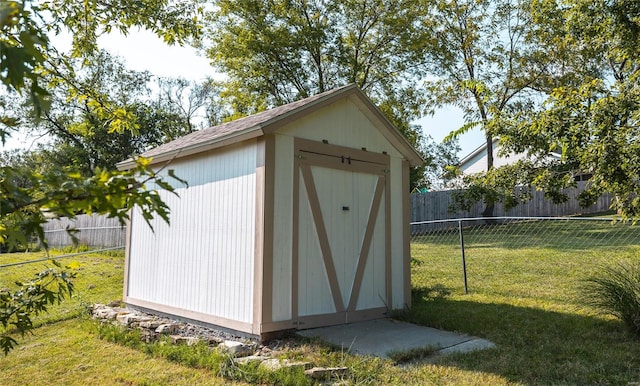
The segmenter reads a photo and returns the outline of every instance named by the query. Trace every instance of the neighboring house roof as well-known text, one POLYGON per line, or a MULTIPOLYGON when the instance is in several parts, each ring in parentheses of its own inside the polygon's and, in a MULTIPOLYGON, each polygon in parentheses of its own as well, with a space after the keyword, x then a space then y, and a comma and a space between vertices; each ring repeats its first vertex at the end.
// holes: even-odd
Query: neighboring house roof
MULTIPOLYGON (((461 159, 459 163, 461 168, 462 168, 471 162, 474 158, 474 157, 481 156, 486 153, 486 151, 487 145, 485 141, 484 143, 475 149, 467 155, 461 159)), ((498 142, 498 138, 493 139, 493 146, 495 149, 498 142)))
MULTIPOLYGON (((252 138, 258 137, 271 132, 282 126, 343 98, 353 96, 365 107, 363 111, 367 116, 380 123, 378 127, 382 133, 406 158, 412 167, 424 163, 419 153, 413 148, 396 128, 364 94, 356 85, 351 84, 265 111, 216 126, 194 132, 145 152, 141 156, 153 159, 152 164, 172 159, 202 152, 252 138)), ((133 159, 129 159, 116 164, 119 169, 127 169, 133 167, 134 163, 133 159)))
MULTIPOLYGON (((487 146, 486 142, 461 159, 459 166, 463 174, 473 174, 486 171, 487 169, 487 161, 486 152, 487 146)), ((499 138, 494 138, 492 144, 493 145, 494 165, 496 167, 512 164, 523 158, 527 157, 526 153, 511 153, 504 155, 500 155, 499 148, 499 138)), ((558 154, 551 152, 547 156, 554 159, 560 158, 558 154)))

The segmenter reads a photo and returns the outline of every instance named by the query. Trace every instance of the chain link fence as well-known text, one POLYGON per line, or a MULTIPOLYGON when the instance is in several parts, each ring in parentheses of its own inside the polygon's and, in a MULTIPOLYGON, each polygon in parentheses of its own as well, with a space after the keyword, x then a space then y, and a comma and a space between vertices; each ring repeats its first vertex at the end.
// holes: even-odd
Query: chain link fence
POLYGON ((554 276, 562 282, 562 275, 573 277, 575 272, 587 275, 608 261, 619 259, 638 259, 640 255, 640 226, 610 218, 506 217, 468 218, 411 223, 412 284, 414 288, 446 287, 448 291, 479 292, 493 292, 497 290, 491 284, 500 282, 500 288, 511 288, 517 291, 526 286, 544 286, 548 277, 554 276), (508 284, 509 276, 520 282, 508 284))

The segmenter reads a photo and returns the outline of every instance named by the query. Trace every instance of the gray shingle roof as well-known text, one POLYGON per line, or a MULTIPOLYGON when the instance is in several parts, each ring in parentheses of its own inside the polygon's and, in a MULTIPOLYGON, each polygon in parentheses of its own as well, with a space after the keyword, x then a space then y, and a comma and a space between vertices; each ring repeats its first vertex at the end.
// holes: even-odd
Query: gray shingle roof
MULTIPOLYGON (((313 106, 330 103, 351 94, 362 94, 361 97, 368 100, 354 84, 350 84, 281 106, 246 117, 194 132, 150 150, 142 154, 143 157, 153 157, 155 163, 178 156, 193 154, 224 144, 259 136, 265 134, 265 129, 298 114, 303 114, 313 106)), ((407 145, 409 149, 416 157, 411 157, 415 160, 420 158, 406 141, 389 122, 392 131, 407 145)), ((134 164, 132 158, 119 163, 118 168, 123 169, 131 168, 134 164)), ((372 104, 371 109, 378 111, 372 104)))
POLYGON ((214 140, 227 137, 237 133, 260 129, 264 125, 275 119, 279 118, 288 113, 297 110, 314 102, 353 87, 353 84, 335 89, 284 105, 249 116, 221 124, 217 126, 204 129, 194 132, 150 150, 143 154, 144 157, 151 157, 169 152, 175 151, 195 145, 203 143, 208 143, 214 140))

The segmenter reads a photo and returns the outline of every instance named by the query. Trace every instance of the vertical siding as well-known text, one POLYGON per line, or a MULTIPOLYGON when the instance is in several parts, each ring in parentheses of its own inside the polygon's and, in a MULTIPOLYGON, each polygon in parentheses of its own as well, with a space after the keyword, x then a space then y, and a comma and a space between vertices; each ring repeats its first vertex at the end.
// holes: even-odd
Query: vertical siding
MULTIPOLYGON (((303 181, 303 175, 299 175, 300 180, 299 233, 298 276, 298 315, 303 316, 330 313, 336 312, 318 238, 317 231, 309 203, 307 191, 303 181)), ((316 185, 320 185, 320 181, 316 181, 316 185)))
POLYGON ((273 321, 291 320, 291 305, 292 293, 291 289, 292 277, 292 255, 293 213, 293 152, 294 146, 292 137, 284 136, 276 136, 275 147, 275 175, 273 232, 273 274, 272 283, 265 283, 265 285, 272 285, 272 315, 273 321))
MULTIPOLYGON (((385 249, 385 212, 384 207, 385 195, 383 194, 379 209, 377 214, 372 241, 367 258, 362 284, 356 305, 356 310, 361 310, 381 307, 385 306, 386 300, 385 249)), ((359 174, 359 180, 360 196, 362 201, 363 211, 366 212, 366 217, 362 223, 358 247, 361 248, 364 236, 365 229, 372 206, 375 186, 378 176, 359 174)))
POLYGON ((348 99, 342 99, 320 110, 310 114, 278 130, 282 134, 317 141, 327 140, 331 144, 358 149, 365 148, 369 151, 380 153, 384 151, 393 156, 401 157, 401 155, 353 102, 348 99))
POLYGON ((365 231, 359 225, 366 222, 367 216, 366 207, 367 203, 356 196, 358 189, 353 187, 358 175, 350 172, 316 167, 312 167, 315 182, 321 209, 327 232, 328 241, 330 245, 343 304, 348 305, 350 295, 357 266, 357 259, 358 249, 365 231), (343 210, 342 206, 348 206, 349 210, 343 210))
MULTIPOLYGON (((384 207, 385 193, 383 195, 376 221, 370 248, 367 257, 367 262, 362 280, 362 284, 356 305, 356 310, 364 310, 372 308, 383 307, 386 305, 386 279, 384 234, 385 230, 385 212, 384 207)), ((371 200, 366 203, 368 202, 370 210, 371 200)))
POLYGON ((153 231, 146 225, 139 212, 134 212, 132 223, 132 234, 130 256, 128 296, 138 299, 248 323, 252 322, 253 296, 253 271, 255 234, 256 144, 252 141, 209 155, 174 161, 171 166, 177 175, 189 183, 189 187, 176 189, 179 197, 161 191, 162 197, 171 209, 171 224, 167 225, 160 219, 152 220, 153 231))

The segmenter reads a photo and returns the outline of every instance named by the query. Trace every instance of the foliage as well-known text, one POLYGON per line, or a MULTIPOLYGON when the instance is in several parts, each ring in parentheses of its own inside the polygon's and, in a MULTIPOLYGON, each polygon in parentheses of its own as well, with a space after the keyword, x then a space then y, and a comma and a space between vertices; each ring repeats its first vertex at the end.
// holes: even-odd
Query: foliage
POLYGON ((640 171, 640 145, 638 139, 640 125, 640 7, 636 1, 602 1, 568 0, 560 2, 549 0, 534 1, 532 20, 538 27, 531 36, 547 49, 551 71, 544 86, 548 97, 536 110, 516 118, 513 127, 500 133, 506 151, 520 152, 526 149, 539 156, 555 150, 561 157, 551 168, 531 170, 526 182, 534 184, 539 188, 557 195, 559 189, 571 185, 573 173, 592 173, 587 189, 579 197, 584 206, 592 205, 604 191, 618 197, 611 205, 627 217, 640 216, 640 188, 637 177, 640 171))
MULTIPOLYGON (((82 106, 106 128, 106 133, 135 133, 138 128, 131 108, 117 105, 119 95, 108 95, 113 91, 96 88, 79 81, 72 62, 75 58, 86 64, 97 58, 97 37, 114 29, 125 34, 133 27, 149 28, 169 43, 182 43, 199 35, 200 27, 198 17, 200 11, 193 2, 184 3, 165 0, 143 0, 134 2, 119 0, 109 2, 62 0, 39 1, 21 0, 0 2, 0 79, 11 96, 27 92, 33 116, 38 119, 49 114, 53 95, 50 90, 60 87, 66 91, 66 103, 74 102, 76 106, 82 106), (71 33, 73 39, 71 56, 60 53, 49 43, 49 33, 58 33, 64 29, 71 33)), ((121 172, 96 167, 88 177, 72 166, 44 171, 0 165, 0 243, 11 248, 25 242, 32 235, 43 236, 42 224, 50 217, 65 216, 73 218, 77 213, 101 213, 125 221, 131 208, 138 206, 148 222, 155 214, 168 221, 169 208, 162 202, 158 193, 146 189, 146 183, 173 191, 172 187, 149 167, 149 160, 137 159, 135 168, 121 172), (14 181, 21 181, 22 185, 14 185, 14 181)), ((3 143, 25 116, 12 114, 4 96, 1 104, 4 111, 0 119, 0 139, 3 143)), ((84 122, 71 122, 66 129, 82 132, 91 132, 84 122)), ((7 308, 11 298, 3 297, 0 301, 0 307, 7 308)), ((32 326, 25 324, 25 331, 32 326)))
MULTIPOLYGON (((0 289, 0 322, 4 330, 0 332, 0 347, 6 356, 18 343, 12 336, 13 332, 23 335, 33 329, 33 322, 30 316, 46 312, 49 306, 61 302, 64 298, 72 295, 74 287, 71 280, 76 274, 56 271, 58 270, 51 268, 38 273, 31 279, 14 283, 18 287, 13 292, 8 289, 0 289)), ((54 265, 61 267, 56 261, 51 260, 54 265)))
MULTIPOLYGON (((200 12, 192 2, 173 2, 166 0, 145 0, 133 2, 122 0, 112 1, 108 3, 96 2, 79 3, 72 0, 54 0, 38 2, 23 0, 2 2, 0 9, 0 34, 1 78, 9 92, 21 92, 26 87, 37 117, 48 108, 48 92, 45 88, 45 76, 54 75, 54 81, 74 85, 73 79, 65 74, 64 70, 69 68, 69 56, 58 52, 49 42, 48 34, 61 32, 66 29, 73 37, 71 58, 84 58, 89 63, 91 54, 97 51, 97 36, 115 30, 126 35, 132 27, 143 27, 155 32, 169 44, 184 43, 191 37, 199 35, 200 27, 197 16, 200 12)), ((132 128, 128 111, 113 108, 99 93, 77 87, 78 98, 85 98, 101 108, 102 113, 113 118, 110 123, 111 130, 120 132, 132 128)), ((17 121, 17 117, 3 116, 2 122, 11 126, 17 121)), ((4 138, 10 132, 3 128, 0 137, 4 138)))
MULTIPOLYGON (((189 133, 197 128, 198 113, 213 105, 216 90, 215 83, 208 81, 198 84, 179 79, 161 78, 157 80, 159 91, 157 97, 151 93, 151 73, 127 70, 122 59, 111 55, 105 51, 98 51, 93 56, 93 61, 83 66, 80 60, 72 61, 75 86, 71 87, 67 84, 60 84, 50 89, 50 107, 42 117, 31 117, 18 96, 8 100, 15 106, 12 110, 23 118, 16 127, 52 140, 47 144, 39 144, 37 148, 27 151, 23 158, 42 172, 72 166, 84 176, 91 176, 97 168, 115 170, 118 162, 189 133), (130 112, 134 130, 126 130, 120 133, 112 133, 110 127, 111 119, 100 112, 100 107, 83 98, 76 98, 75 85, 94 91, 109 98, 111 105, 121 110, 130 112)), ((10 166, 20 166, 14 162, 10 166)))
MULTIPOLYGON (((152 181, 162 189, 173 191, 173 187, 149 168, 149 161, 139 157, 134 168, 121 172, 96 169, 95 175, 86 178, 74 171, 61 170, 44 175, 36 173, 28 176, 28 187, 15 186, 11 182, 15 177, 15 171, 9 167, 0 167, 0 199, 0 242, 11 248, 21 243, 26 245, 28 236, 35 234, 46 244, 42 226, 51 214, 73 218, 79 213, 99 213, 118 218, 122 223, 129 218, 129 210, 137 206, 147 223, 156 214, 168 222, 169 208, 161 199, 158 191, 145 189, 145 185, 152 181)), ((170 169, 168 174, 176 178, 170 169)))
POLYGON ((545 198, 558 205, 567 201, 568 197, 559 190, 575 184, 572 174, 566 172, 566 166, 557 164, 554 159, 546 157, 536 159, 524 158, 507 165, 492 169, 484 173, 462 176, 458 183, 457 189, 452 193, 452 208, 456 209, 469 210, 476 202, 501 202, 506 211, 518 205, 531 199, 533 189, 543 189, 545 198))
POLYGON ((450 1, 443 0, 432 2, 431 15, 423 27, 425 53, 433 79, 426 82, 426 86, 431 96, 429 103, 431 109, 447 105, 455 105, 463 111, 466 123, 460 128, 449 135, 450 139, 475 128, 479 128, 486 134, 488 169, 493 168, 493 149, 491 144, 499 129, 511 115, 518 111, 530 108, 534 94, 531 90, 545 71, 539 52, 525 39, 530 22, 528 15, 529 1, 480 0, 450 1))
POLYGON ((213 41, 207 52, 216 65, 230 77, 226 85, 228 96, 234 99, 233 108, 239 114, 247 115, 271 106, 284 104, 349 83, 355 83, 373 97, 382 100, 389 91, 411 92, 412 88, 400 88, 408 73, 416 55, 409 46, 415 39, 412 33, 413 22, 423 14, 417 1, 390 2, 381 0, 371 1, 352 0, 339 2, 273 1, 218 1, 218 9, 210 17, 212 23, 207 36, 213 41))
POLYGON ((586 304, 593 307, 603 313, 613 315, 623 321, 629 330, 633 333, 640 336, 640 264, 628 261, 622 262, 601 267, 595 275, 586 279, 582 287, 582 294, 586 304))
POLYGON ((195 131, 197 128, 196 118, 199 111, 204 107, 206 119, 204 123, 208 126, 214 126, 222 122, 225 112, 222 108, 223 104, 219 97, 221 90, 221 86, 219 82, 209 79, 201 83, 192 82, 182 78, 159 78, 158 83, 160 94, 158 100, 157 107, 180 118, 182 122, 178 127, 182 127, 180 131, 171 135, 167 140, 171 140, 195 131))
POLYGON ((450 170, 452 165, 457 165, 459 161, 457 155, 460 149, 457 139, 453 139, 439 143, 433 140, 430 136, 426 136, 425 147, 422 153, 425 157, 425 165, 422 177, 416 176, 417 183, 415 184, 417 188, 425 188, 430 190, 451 188, 457 175, 450 170))
POLYGON ((25 278, 33 276, 34 272, 56 267, 48 263, 49 259, 53 259, 68 267, 71 272, 76 273, 76 277, 72 280, 74 288, 72 296, 65 299, 62 303, 48 308, 47 312, 31 318, 35 327, 56 322, 85 314, 87 306, 96 302, 101 303, 107 303, 121 298, 122 294, 124 250, 95 253, 86 250, 87 246, 79 246, 74 248, 51 249, 47 252, 24 252, 3 254, 1 265, 14 264, 10 266, 0 267, 0 288, 12 288, 15 282, 22 282, 25 278), (57 260, 62 256, 82 252, 88 252, 83 254, 57 260))
MULTIPOLYGON (((227 75, 222 95, 228 102, 233 118, 247 115, 351 83, 359 86, 420 152, 427 150, 420 128, 408 123, 420 117, 424 101, 424 95, 418 83, 423 75, 420 35, 416 29, 426 10, 418 0, 393 1, 385 0, 349 0, 337 2, 307 1, 223 0, 217 2, 217 8, 210 14, 206 38, 211 42, 207 49, 208 55, 219 70, 227 75)), ((424 181, 424 169, 419 168, 411 173, 412 189, 424 181)))
MULTIPOLYGON (((37 290, 50 291, 49 298, 55 296, 55 301, 46 305, 46 310, 29 313, 24 309, 20 312, 21 317, 29 319, 29 330, 21 331, 11 324, 0 328, 0 335, 7 341, 18 341, 21 346, 26 339, 18 336, 26 332, 36 333, 31 328, 53 323, 86 314, 86 307, 95 302, 105 303, 115 299, 119 299, 122 293, 123 273, 122 266, 124 259, 123 250, 97 254, 89 252, 86 247, 72 248, 61 250, 49 250, 46 254, 41 252, 27 252, 4 254, 0 265, 13 264, 9 266, 0 267, 0 296, 12 296, 15 300, 3 304, 8 308, 0 308, 0 318, 9 316, 3 312, 17 306, 22 302, 31 307, 43 298, 36 296, 28 299, 26 294, 37 290), (61 272, 55 261, 62 255, 87 251, 86 254, 76 256, 65 264, 65 271, 61 272), (33 271, 43 266, 42 273, 38 274, 40 287, 30 285, 25 278, 33 275, 33 271), (29 291, 16 286, 15 282, 22 283, 29 291), (61 301, 64 295, 64 301, 59 304, 52 304, 61 301), (48 257, 55 260, 41 260, 48 257), (18 294, 22 294, 24 298, 18 298, 18 294), (52 282, 45 286, 47 280, 52 282), (42 274, 48 274, 49 279, 42 274)), ((10 317, 7 321, 15 320, 15 317, 10 317)))

